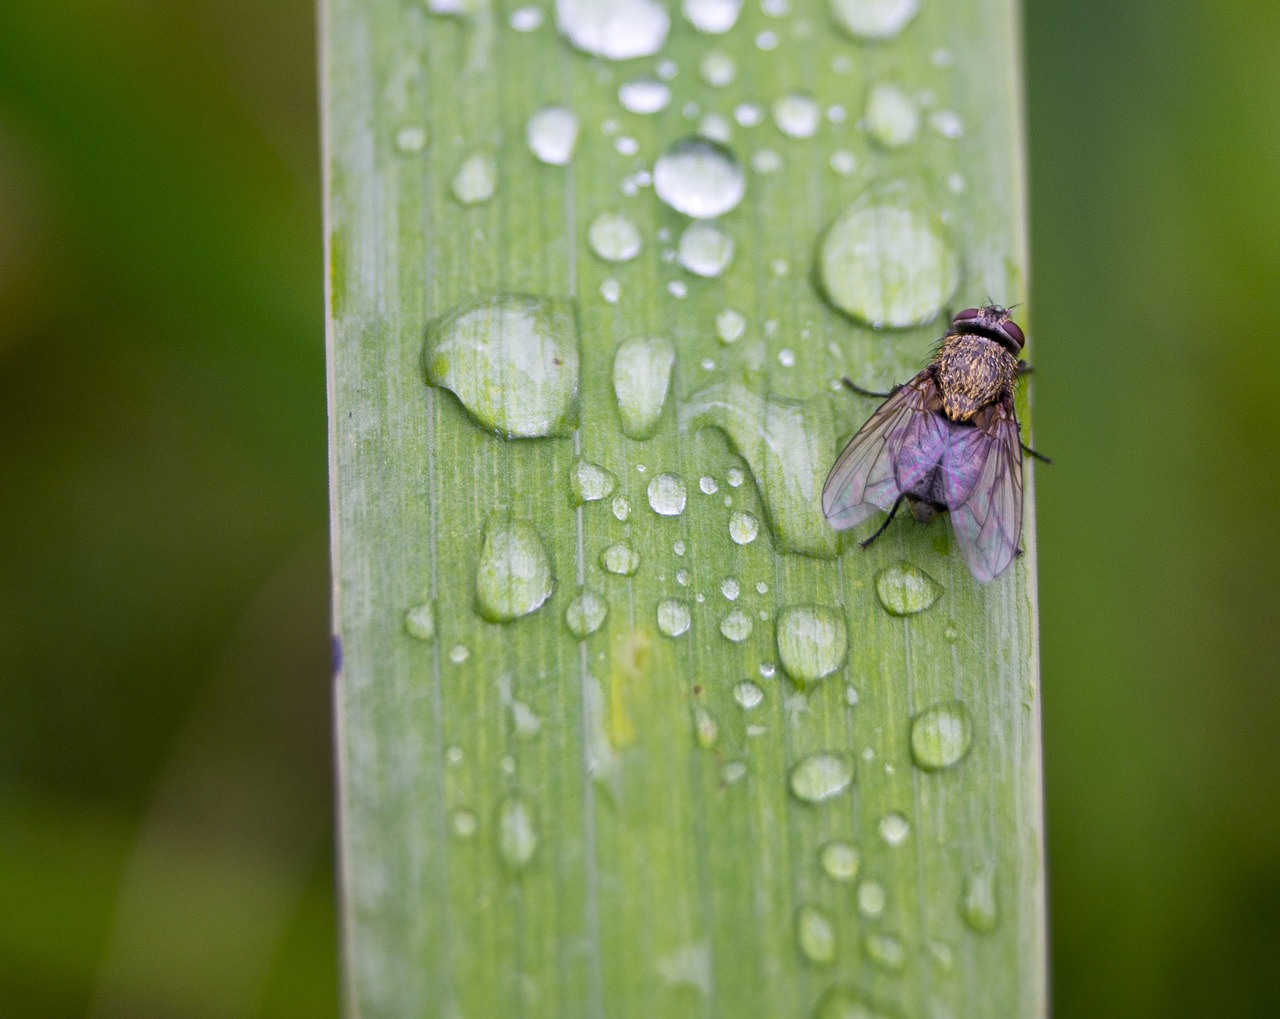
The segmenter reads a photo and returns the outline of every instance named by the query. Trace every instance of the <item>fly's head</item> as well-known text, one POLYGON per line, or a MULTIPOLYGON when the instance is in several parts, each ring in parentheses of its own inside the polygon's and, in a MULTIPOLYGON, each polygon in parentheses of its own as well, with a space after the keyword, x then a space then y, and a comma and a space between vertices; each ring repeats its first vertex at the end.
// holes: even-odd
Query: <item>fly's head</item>
POLYGON ((998 342, 1015 357, 1020 353, 1025 344, 1025 336, 1022 330, 1010 317, 1010 309, 994 304, 989 304, 979 308, 969 308, 961 311, 952 317, 951 332, 955 334, 971 333, 981 335, 998 342))

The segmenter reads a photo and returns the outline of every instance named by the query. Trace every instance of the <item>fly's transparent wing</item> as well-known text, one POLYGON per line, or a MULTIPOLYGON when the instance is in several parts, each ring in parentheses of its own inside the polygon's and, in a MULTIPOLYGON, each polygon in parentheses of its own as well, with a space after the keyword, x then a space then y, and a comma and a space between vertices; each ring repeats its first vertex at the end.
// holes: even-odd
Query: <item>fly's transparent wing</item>
POLYGON ((980 582, 990 581, 1003 572, 1017 553, 1021 533, 1023 506, 1022 461, 1019 428, 1011 402, 992 406, 963 437, 955 434, 944 459, 944 476, 953 525, 959 544, 972 573, 980 582))
POLYGON ((878 511, 888 511, 902 492, 937 463, 945 437, 945 430, 937 437, 936 415, 925 409, 933 388, 932 377, 923 371, 892 394, 873 414, 854 436, 837 459, 825 483, 822 498, 823 512, 834 529, 842 531, 856 526, 878 511), (932 463, 924 466, 935 446, 932 463))

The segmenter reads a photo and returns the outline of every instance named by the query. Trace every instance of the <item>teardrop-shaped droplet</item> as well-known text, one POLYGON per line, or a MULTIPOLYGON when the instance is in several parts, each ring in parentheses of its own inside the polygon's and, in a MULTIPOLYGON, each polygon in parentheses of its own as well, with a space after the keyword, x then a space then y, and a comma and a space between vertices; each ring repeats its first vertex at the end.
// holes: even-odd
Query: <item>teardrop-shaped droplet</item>
POLYGON ((497 167, 492 153, 486 150, 474 153, 465 158, 456 171, 451 186, 455 198, 464 205, 476 205, 489 200, 495 194, 497 181, 497 167))
POLYGON ((431 602, 425 602, 409 609, 405 616, 405 629, 412 637, 425 642, 433 641, 435 634, 435 625, 434 610, 431 602))
POLYGON ((891 565, 878 573, 875 581, 877 596, 885 610, 895 616, 909 616, 922 612, 931 606, 941 594, 943 589, 930 575, 917 567, 904 562, 891 565))
POLYGON ((758 685, 749 681, 742 681, 734 686, 734 700, 745 710, 751 710, 758 706, 764 700, 764 692, 758 685))
POLYGON ((972 728, 968 712, 962 701, 954 700, 933 705, 920 712, 911 720, 911 750, 913 759, 917 766, 926 770, 938 770, 952 766, 964 758, 971 746, 972 728))
POLYGON ((883 40, 897 35, 917 13, 920 0, 831 0, 831 8, 837 22, 855 38, 866 40, 883 40))
POLYGON ((816 803, 829 799, 841 793, 853 782, 854 768, 852 761, 835 753, 821 752, 806 757, 791 770, 790 787, 794 795, 803 802, 816 803))
POLYGON ((526 126, 526 142, 537 159, 548 165, 563 166, 570 162, 577 143, 579 132, 578 118, 570 109, 560 106, 551 106, 540 109, 531 116, 526 126))
POLYGON ((700 137, 689 137, 676 142, 659 157, 654 167, 653 180, 655 191, 662 201, 675 210, 696 219, 715 218, 736 207, 744 197, 746 178, 741 166, 731 151, 722 144, 700 137))
POLYGON ((797 941, 802 953, 810 962, 822 965, 830 964, 834 960, 836 952, 836 939, 834 926, 829 916, 817 906, 807 905, 798 909, 796 919, 797 941))
POLYGON ((506 519, 494 514, 486 525, 484 541, 476 576, 476 592, 478 608, 485 619, 496 622, 510 621, 535 611, 551 596, 553 585, 551 565, 539 534, 530 521, 506 519))
POLYGON ((591 55, 617 61, 653 55, 661 49, 666 40, 671 21, 665 7, 656 0, 556 0, 557 27, 563 36, 576 48, 591 55))
POLYGON ((617 480, 610 470, 589 461, 579 460, 570 470, 570 485, 575 503, 579 504, 606 499, 613 491, 617 480))
POLYGON ((517 872, 525 869, 532 860, 537 848, 539 839, 532 813, 527 803, 520 797, 511 797, 500 804, 498 817, 499 850, 504 861, 510 869, 517 872))
POLYGON ((615 355, 613 381, 624 434, 633 439, 647 439, 653 435, 660 421, 670 385, 676 350, 668 340, 661 338, 633 338, 620 345, 615 355))
POLYGON ((803 606, 783 609, 778 615, 777 628, 777 643, 781 664, 797 686, 803 688, 835 672, 843 664, 847 649, 846 627, 843 617, 837 610, 822 606, 803 606))
POLYGON ((967 925, 977 933, 989 933, 995 929, 998 918, 995 884, 995 870, 993 865, 989 865, 970 875, 965 889, 961 907, 961 913, 967 925))
POLYGON ((600 629, 607 615, 607 603, 603 597, 589 590, 584 590, 570 602, 565 613, 566 624, 571 633, 580 640, 600 629))

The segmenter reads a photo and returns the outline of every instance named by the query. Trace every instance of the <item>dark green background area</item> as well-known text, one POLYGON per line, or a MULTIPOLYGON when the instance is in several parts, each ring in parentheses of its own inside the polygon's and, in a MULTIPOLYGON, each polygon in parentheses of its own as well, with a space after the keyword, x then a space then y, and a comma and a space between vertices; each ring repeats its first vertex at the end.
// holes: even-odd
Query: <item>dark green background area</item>
MULTIPOLYGON (((0 4, 0 1010, 4 1015, 317 1016, 337 1010, 329 733, 322 269, 313 10, 308 2, 53 0, 0 4)), ((1280 538, 1280 130, 1280 7, 1262 3, 1215 4, 1030 0, 1026 13, 1032 207, 1036 444, 1058 462, 1037 474, 1053 983, 1058 1016, 1270 1016, 1280 1014, 1280 666, 1280 538)))

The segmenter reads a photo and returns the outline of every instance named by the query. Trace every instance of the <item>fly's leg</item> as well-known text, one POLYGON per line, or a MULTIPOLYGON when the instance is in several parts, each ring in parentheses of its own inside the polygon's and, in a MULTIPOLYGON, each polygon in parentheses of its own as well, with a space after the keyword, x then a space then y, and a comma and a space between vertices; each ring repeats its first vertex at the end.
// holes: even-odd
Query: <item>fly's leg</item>
POLYGON ((1034 367, 1025 361, 1019 360, 1017 366, 1016 376, 1020 377, 1032 374, 1034 370, 1034 367))
POLYGON ((898 391, 901 387, 900 385, 895 385, 887 392, 876 392, 865 389, 852 382, 848 377, 841 379, 844 386, 857 394, 869 397, 882 399, 891 396, 898 391))
POLYGON ((1021 443, 1021 449, 1026 453, 1038 460, 1046 464, 1052 464, 1052 460, 1048 457, 1036 451, 1024 443, 1021 443))
POLYGON ((866 548, 877 538, 883 533, 895 516, 906 496, 905 494, 898 497, 892 507, 887 517, 876 531, 868 538, 860 542, 861 547, 866 548))

